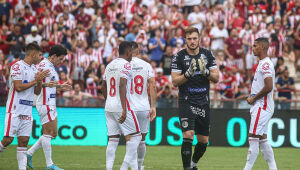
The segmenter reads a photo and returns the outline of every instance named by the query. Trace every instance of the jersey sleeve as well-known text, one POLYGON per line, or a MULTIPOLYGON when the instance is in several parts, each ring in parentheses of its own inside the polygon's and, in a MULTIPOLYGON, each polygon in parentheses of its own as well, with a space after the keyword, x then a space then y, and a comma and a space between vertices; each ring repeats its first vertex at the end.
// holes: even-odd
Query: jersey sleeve
POLYGON ((106 81, 107 79, 107 69, 105 69, 103 76, 103 80, 106 81))
POLYGON ((173 56, 172 61, 172 65, 171 66, 172 72, 182 73, 182 68, 183 70, 182 65, 182 64, 179 59, 180 59, 179 54, 178 56, 178 52, 177 54, 173 56))
POLYGON ((12 79, 13 80, 22 80, 23 76, 20 64, 19 63, 15 63, 15 64, 11 66, 10 75, 10 76, 12 79))
POLYGON ((260 68, 260 70, 263 76, 263 80, 264 79, 268 77, 272 77, 272 69, 270 67, 270 63, 266 62, 262 64, 260 68))
POLYGON ((122 78, 129 79, 132 74, 131 65, 128 61, 127 63, 123 64, 120 70, 120 78, 122 78))
POLYGON ((154 78, 155 76, 154 71, 150 64, 147 64, 148 70, 148 78, 146 79, 154 78))
POLYGON ((208 57, 208 62, 206 67, 210 70, 218 68, 217 67, 216 61, 215 57, 211 51, 208 52, 208 56, 207 59, 208 57))

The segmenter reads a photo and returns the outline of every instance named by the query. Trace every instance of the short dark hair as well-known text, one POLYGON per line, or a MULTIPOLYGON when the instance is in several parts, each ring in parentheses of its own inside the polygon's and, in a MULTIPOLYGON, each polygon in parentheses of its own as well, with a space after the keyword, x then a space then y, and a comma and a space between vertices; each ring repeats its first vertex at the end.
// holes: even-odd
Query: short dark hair
POLYGON ((191 33, 196 32, 199 36, 199 30, 197 28, 193 27, 188 27, 188 28, 184 30, 184 37, 188 36, 186 35, 189 34, 193 34, 191 33))
POLYGON ((29 43, 26 47, 25 51, 27 52, 25 53, 32 51, 40 51, 41 53, 42 49, 36 42, 31 42, 33 43, 29 43))
POLYGON ((124 41, 120 43, 119 48, 119 55, 124 55, 127 51, 132 49, 132 46, 131 42, 125 41, 124 41))
POLYGON ((132 49, 137 49, 138 48, 138 44, 136 42, 132 41, 131 43, 132 45, 132 49))
POLYGON ((49 54, 49 56, 51 56, 55 54, 57 57, 63 55, 67 55, 67 50, 64 46, 60 45, 55 45, 51 47, 49 54))
POLYGON ((269 42, 268 38, 260 37, 262 38, 256 38, 258 39, 254 40, 260 44, 262 44, 267 50, 269 47, 269 42))

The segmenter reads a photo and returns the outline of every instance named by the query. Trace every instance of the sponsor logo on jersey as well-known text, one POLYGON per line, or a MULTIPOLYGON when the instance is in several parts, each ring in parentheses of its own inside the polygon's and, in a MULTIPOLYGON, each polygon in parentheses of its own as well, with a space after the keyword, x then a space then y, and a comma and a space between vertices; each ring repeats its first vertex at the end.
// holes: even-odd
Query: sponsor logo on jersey
POLYGON ((269 63, 264 63, 262 66, 263 70, 269 70, 270 66, 269 63))
POLYGON ((55 98, 56 96, 56 94, 50 94, 50 98, 55 98))
POLYGON ((45 62, 41 62, 39 65, 39 67, 45 67, 45 62))
POLYGON ((197 108, 199 107, 190 106, 191 110, 192 110, 193 114, 200 115, 198 116, 205 117, 206 116, 205 111, 205 109, 197 108))
POLYGON ((131 64, 129 63, 125 63, 124 66, 125 69, 130 70, 131 70, 131 64))
POLYGON ((30 106, 32 106, 33 105, 33 101, 24 100, 20 99, 19 102, 19 104, 30 106))
POLYGON ((190 60, 190 57, 187 55, 186 54, 184 60, 190 60))
POLYGON ((188 91, 191 93, 195 93, 206 92, 207 90, 207 88, 188 88, 188 91))

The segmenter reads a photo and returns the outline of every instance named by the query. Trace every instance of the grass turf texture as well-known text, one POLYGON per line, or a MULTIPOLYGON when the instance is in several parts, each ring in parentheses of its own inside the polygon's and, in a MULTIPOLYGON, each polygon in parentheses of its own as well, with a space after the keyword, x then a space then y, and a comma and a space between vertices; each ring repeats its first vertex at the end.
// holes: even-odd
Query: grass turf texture
MULTIPOLYGON (((106 147, 86 146, 53 146, 53 160, 58 166, 67 170, 105 170, 105 151, 106 147)), ((198 168, 202 170, 240 170, 244 168, 248 148, 216 147, 208 147, 208 148, 203 158, 198 162, 198 168)), ((180 151, 180 147, 160 146, 148 146, 145 159, 144 164, 146 170, 182 170, 180 151)), ((293 170, 300 169, 299 153, 299 149, 293 148, 275 148, 274 150, 276 162, 279 170, 293 170)), ((0 170, 13 170, 17 169, 16 150, 16 146, 9 146, 5 152, 0 157, 0 170)), ((41 148, 33 157, 34 170, 38 170, 45 169, 45 159, 41 148)), ((119 169, 124 157, 125 151, 125 146, 119 146, 117 150, 114 169, 119 169)), ((267 164, 260 153, 252 170, 264 170, 268 169, 267 164)))

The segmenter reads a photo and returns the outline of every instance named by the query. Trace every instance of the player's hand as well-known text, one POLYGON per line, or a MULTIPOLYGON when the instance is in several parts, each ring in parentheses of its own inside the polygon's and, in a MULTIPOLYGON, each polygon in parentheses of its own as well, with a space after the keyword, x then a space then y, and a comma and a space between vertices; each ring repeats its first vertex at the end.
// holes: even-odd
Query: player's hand
POLYGON ((151 108, 149 113, 147 117, 150 118, 150 122, 152 122, 152 119, 153 121, 156 116, 156 108, 154 107, 152 108, 151 108))
POLYGON ((203 57, 202 57, 198 59, 199 68, 202 73, 205 77, 208 77, 210 74, 209 68, 208 70, 206 67, 207 64, 203 57))
POLYGON ((118 120, 120 124, 121 123, 122 124, 126 119, 126 113, 127 115, 126 110, 123 110, 121 115, 118 120))
POLYGON ((248 104, 253 105, 255 101, 254 98, 253 98, 249 96, 247 99, 248 104))
POLYGON ((197 64, 195 59, 193 58, 190 63, 190 65, 188 69, 184 74, 184 77, 188 79, 192 77, 195 72, 197 68, 197 64))
POLYGON ((51 81, 47 83, 47 87, 51 87, 49 88, 56 87, 58 84, 58 82, 54 81, 51 80, 51 81))
POLYGON ((37 81, 41 81, 45 78, 50 76, 50 70, 45 70, 43 71, 37 72, 35 76, 35 80, 37 81))
POLYGON ((62 91, 71 91, 73 89, 71 85, 66 82, 65 83, 60 86, 62 87, 60 87, 62 91))

